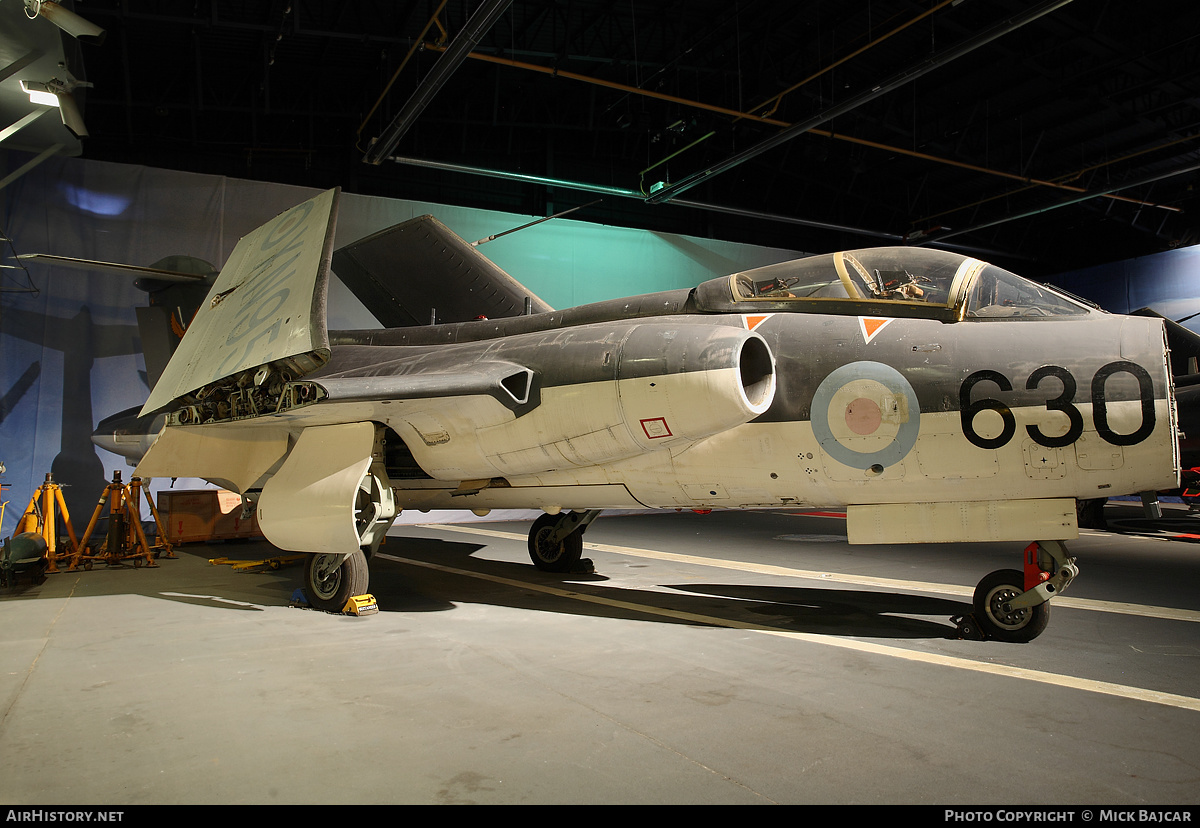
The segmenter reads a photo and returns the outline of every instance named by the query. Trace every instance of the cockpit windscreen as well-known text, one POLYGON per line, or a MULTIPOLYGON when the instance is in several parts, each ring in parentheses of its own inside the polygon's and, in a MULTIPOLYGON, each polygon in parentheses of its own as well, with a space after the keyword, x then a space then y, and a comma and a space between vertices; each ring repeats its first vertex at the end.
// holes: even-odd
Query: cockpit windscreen
POLYGON ((728 277, 735 304, 765 302, 778 306, 795 303, 797 311, 805 304, 824 305, 827 299, 838 305, 848 302, 900 303, 912 313, 924 316, 923 307, 940 317, 951 312, 960 319, 1036 318, 1087 315, 1089 307, 1053 290, 976 259, 946 251, 895 247, 866 249, 809 257, 746 271, 728 277))

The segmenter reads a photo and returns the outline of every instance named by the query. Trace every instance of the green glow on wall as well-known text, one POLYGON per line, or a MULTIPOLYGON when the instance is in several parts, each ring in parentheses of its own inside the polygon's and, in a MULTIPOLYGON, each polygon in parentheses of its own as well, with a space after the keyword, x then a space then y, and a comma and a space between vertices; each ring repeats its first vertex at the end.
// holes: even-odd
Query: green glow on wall
MULTIPOLYGON (((548 221, 480 245, 479 250, 554 309, 671 289, 690 288, 707 279, 804 255, 794 251, 603 225, 564 218, 548 221)), ((537 217, 424 203, 343 194, 338 220, 336 244, 340 246, 400 222, 430 213, 467 241, 473 241, 520 226, 537 217)), ((330 290, 330 328, 368 327, 373 325, 345 318, 342 307, 349 294, 330 290)))

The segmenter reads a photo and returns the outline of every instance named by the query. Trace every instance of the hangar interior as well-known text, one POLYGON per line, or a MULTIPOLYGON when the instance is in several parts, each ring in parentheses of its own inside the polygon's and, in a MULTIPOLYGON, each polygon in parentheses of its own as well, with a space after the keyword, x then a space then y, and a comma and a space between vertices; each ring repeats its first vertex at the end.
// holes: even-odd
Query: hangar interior
MULTIPOLYGON (((101 31, 72 38, 16 0, 0 3, 7 40, 0 103, 10 124, 4 137, 6 257, 39 252, 147 266, 167 256, 190 255, 219 267, 240 236, 315 190, 341 186, 355 203, 396 204, 341 218, 338 244, 421 212, 464 217, 453 229, 474 240, 570 209, 574 212, 482 248, 553 308, 695 284, 710 276, 806 254, 881 245, 932 245, 973 255, 1034 279, 1051 280, 1115 313, 1147 307, 1190 325, 1197 293, 1189 280, 1196 241, 1197 69, 1194 3, 1163 3, 1149 16, 1134 6, 1096 0, 1035 4, 1017 2, 695 3, 206 3, 80 3, 80 16, 101 31), (82 116, 81 139, 48 106, 32 103, 21 82, 61 77, 82 116), (586 234, 606 252, 575 247, 586 234), (653 251, 663 246, 679 252, 663 261, 653 251)), ((6 301, 32 296, 59 319, 108 307, 130 324, 129 306, 146 302, 129 284, 32 265, 3 272, 6 301)), ((63 396, 63 417, 78 420, 78 437, 58 436, 58 414, 37 425, 38 437, 5 452, 10 480, 36 487, 59 445, 86 447, 84 430, 122 406, 113 398, 93 399, 90 413, 63 396)), ((50 334, 39 343, 23 324, 6 365, 8 393, 48 400, 40 375, 55 361, 32 353, 75 330, 31 323, 50 334)), ((140 359, 127 327, 123 344, 88 351, 93 371, 108 371, 116 358, 140 359)), ((124 379, 92 379, 92 388, 125 390, 124 379)))
MULTIPOLYGON (((89 137, 37 135, 50 118, 0 143, 18 148, 30 136, 92 159, 357 193, 542 216, 589 203, 575 219, 811 252, 936 241, 969 247, 1014 272, 1041 277, 1196 243, 1194 189, 1197 10, 1188 2, 1157 2, 1149 15, 1133 4, 1090 0, 1031 4, 1014 0, 743 2, 376 2, 120 3, 89 0, 80 13, 107 32, 102 43, 70 40, 66 53, 89 137)), ((5 0, 5 31, 26 32, 22 2, 5 0)), ((0 87, 8 108, 25 98, 14 75, 0 87)))
MULTIPOLYGON (((1200 304, 1196 175, 1200 167, 1200 10, 1191 2, 960 0, 569 2, 63 2, 105 35, 65 36, 25 0, 0 0, 0 228, 5 236, 0 286, 0 452, 9 507, 0 536, 48 471, 63 485, 73 519, 85 522, 105 485, 126 462, 89 442, 97 421, 149 394, 135 311, 147 298, 128 277, 17 259, 36 252, 145 266, 182 254, 220 267, 242 235, 322 189, 343 188, 337 245, 429 212, 472 241, 570 210, 570 214, 486 243, 484 253, 554 308, 673 288, 803 255, 883 245, 952 249, 1061 286, 1116 313, 1148 307, 1192 327, 1200 304), (22 80, 58 86, 58 107, 32 102, 22 80)), ((754 529, 737 516, 615 516, 593 557, 610 556, 588 588, 610 587, 583 610, 557 580, 522 586, 512 528, 399 526, 377 584, 393 608, 369 619, 325 619, 288 608, 288 574, 234 575, 206 564, 221 548, 194 550, 136 577, 186 572, 184 585, 151 586, 67 572, 0 601, 15 669, 5 683, 0 790, 6 802, 838 802, 1192 802, 1195 716, 1194 576, 1185 517, 1165 529, 1121 513, 1130 534, 1085 536, 1099 573, 1089 598, 1114 604, 1066 611, 1089 619, 1040 652, 990 651, 1008 677, 982 671, 979 655, 932 620, 961 612, 961 593, 913 585, 911 571, 929 562, 920 549, 848 551, 837 518, 770 515, 754 529), (318 788, 309 772, 274 778, 252 769, 318 743, 349 762, 356 736, 384 760, 352 783, 318 788), (1041 740, 1040 704, 1062 723, 1047 754, 1027 763, 980 747, 1003 731, 1041 740), (131 769, 171 765, 167 780, 123 781, 91 760, 115 749, 131 769), (1153 573, 1133 591, 1154 613, 1114 614, 1133 570, 1129 550, 1153 573), (255 718, 236 687, 210 684, 218 671, 274 710, 255 718), (795 584, 796 571, 828 583, 828 570, 850 574, 840 590, 795 584), (1061 793, 1051 776, 1083 754, 1091 759, 1067 774, 1079 796, 1061 793), (130 701, 144 681, 167 689, 175 701, 130 701), (83 780, 74 793, 45 772, 61 761, 83 780), (46 732, 81 749, 65 759, 39 744, 46 732), (713 569, 726 551, 740 558, 738 581, 713 569), (257 734, 255 749, 236 755, 238 730, 257 734)), ((335 281, 329 326, 370 327, 379 323, 335 281)), ((921 578, 955 581, 965 553, 921 578)), ((207 484, 155 479, 153 493, 207 484)))

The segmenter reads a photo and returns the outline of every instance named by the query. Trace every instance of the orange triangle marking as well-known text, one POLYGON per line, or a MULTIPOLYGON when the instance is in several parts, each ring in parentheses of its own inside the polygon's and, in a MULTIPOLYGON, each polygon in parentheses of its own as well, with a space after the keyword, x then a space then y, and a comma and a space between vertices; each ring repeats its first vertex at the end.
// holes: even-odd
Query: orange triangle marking
POLYGON ((774 314, 761 314, 757 315, 744 315, 744 319, 748 330, 753 330, 764 321, 772 316, 774 314))
POLYGON ((859 317, 861 329, 866 343, 868 343, 889 323, 894 320, 890 318, 859 317))

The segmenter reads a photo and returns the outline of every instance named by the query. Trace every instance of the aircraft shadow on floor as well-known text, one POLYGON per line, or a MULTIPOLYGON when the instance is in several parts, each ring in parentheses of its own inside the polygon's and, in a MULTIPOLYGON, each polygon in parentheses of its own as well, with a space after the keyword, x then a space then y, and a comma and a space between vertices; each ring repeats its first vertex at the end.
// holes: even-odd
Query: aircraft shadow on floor
POLYGON ((371 590, 383 612, 411 612, 410 601, 429 606, 479 603, 580 616, 651 620, 669 624, 724 626, 722 622, 795 632, 891 638, 957 638, 956 628, 949 618, 970 612, 970 601, 890 592, 728 583, 664 584, 661 589, 632 589, 607 585, 604 572, 559 574, 538 571, 531 564, 483 559, 474 555, 483 546, 419 538, 406 538, 403 544, 392 543, 371 565, 371 590), (429 570, 410 560, 528 584, 569 590, 582 598, 536 591, 443 570, 429 570), (596 603, 586 598, 619 602, 620 606, 596 603), (676 617, 658 614, 664 611, 693 617, 676 617), (926 616, 940 616, 945 620, 935 621, 926 616), (632 605, 645 605, 645 613, 632 605), (707 625, 704 618, 716 619, 707 625))
MULTIPOLYGON (((662 584, 660 589, 634 589, 612 586, 604 572, 556 574, 539 571, 531 563, 492 560, 476 556, 486 545, 412 536, 384 545, 371 564, 371 591, 383 613, 441 612, 466 604, 483 604, 578 616, 615 618, 701 626, 748 625, 767 629, 835 635, 911 639, 957 637, 950 617, 971 611, 968 601, 881 591, 728 583, 694 583, 662 584), (538 586, 569 590, 581 598, 538 591, 538 586), (505 584, 481 576, 504 579, 505 584)), ((228 558, 230 563, 289 555, 262 542, 252 543, 185 545, 175 547, 176 556, 194 559, 177 565, 193 567, 183 577, 170 571, 178 563, 163 558, 155 568, 101 567, 82 573, 77 595, 139 595, 186 604, 246 612, 289 603, 303 581, 301 563, 275 569, 265 566, 239 572, 219 565, 210 576, 196 572, 196 559, 228 558)), ((37 587, 8 592, 11 597, 37 598, 37 587)))
POLYGON ((1111 533, 1138 536, 1162 538, 1184 542, 1200 542, 1200 515, 1188 513, 1176 516, 1164 516, 1160 518, 1136 517, 1124 517, 1107 520, 1106 530, 1111 533))
POLYGON ((970 613, 971 607, 969 601, 891 592, 846 589, 756 585, 686 583, 668 586, 677 590, 728 599, 738 603, 729 606, 741 608, 741 614, 766 617, 765 624, 790 630, 835 635, 850 635, 901 638, 957 638, 956 629, 949 617, 970 613), (942 616, 945 622, 932 621, 926 616, 942 616))

